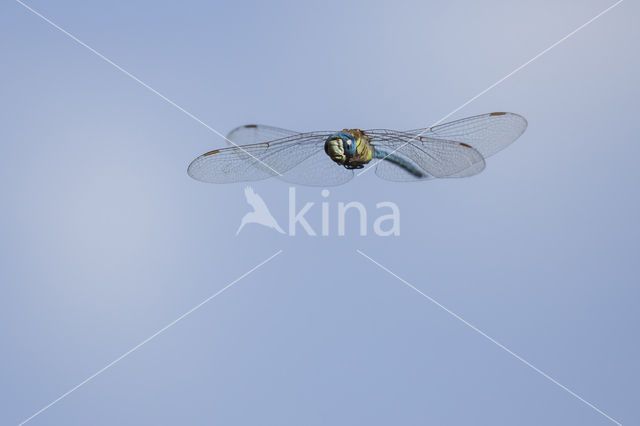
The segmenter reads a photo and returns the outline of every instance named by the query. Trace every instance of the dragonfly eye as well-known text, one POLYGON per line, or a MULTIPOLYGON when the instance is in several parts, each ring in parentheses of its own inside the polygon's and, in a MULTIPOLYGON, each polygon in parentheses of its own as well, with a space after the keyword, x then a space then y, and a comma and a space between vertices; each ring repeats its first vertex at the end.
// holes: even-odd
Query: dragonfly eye
POLYGON ((351 136, 350 135, 343 138, 343 145, 345 153, 350 155, 355 153, 357 147, 355 142, 351 136))

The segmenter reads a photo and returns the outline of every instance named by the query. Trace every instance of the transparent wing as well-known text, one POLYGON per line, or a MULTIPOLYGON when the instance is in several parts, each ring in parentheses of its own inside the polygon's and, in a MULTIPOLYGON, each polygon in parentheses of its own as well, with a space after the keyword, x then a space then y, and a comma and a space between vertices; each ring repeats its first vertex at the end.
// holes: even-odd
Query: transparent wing
MULTIPOLYGON (((324 153, 324 145, 325 137, 319 150, 286 172, 281 172, 282 176, 275 175, 280 179, 291 183, 315 186, 333 186, 345 183, 353 177, 353 172, 337 165, 324 153)), ((299 132, 266 125, 249 124, 235 128, 227 135, 227 139, 238 145, 252 144, 290 138, 300 134, 299 132)), ((325 132, 327 137, 331 132, 325 132)))
POLYGON ((188 167, 188 174, 195 179, 206 182, 215 183, 227 183, 259 180, 274 176, 278 176, 289 182, 310 185, 336 185, 346 182, 352 177, 353 173, 332 162, 324 152, 324 142, 332 132, 312 132, 292 135, 273 141, 226 148, 211 151, 196 158, 188 167))
POLYGON ((417 129, 405 132, 413 135, 419 139, 424 138, 442 139, 465 143, 472 146, 486 158, 503 149, 517 139, 525 130, 527 126, 527 122, 525 118, 517 114, 506 112, 495 112, 466 118, 425 129, 417 129))
POLYGON ((380 129, 364 131, 371 139, 371 144, 395 155, 412 164, 417 166, 428 175, 421 178, 406 176, 393 168, 403 168, 386 160, 379 161, 376 167, 376 174, 383 179, 398 181, 425 179, 431 177, 441 178, 470 176, 478 173, 484 169, 485 164, 483 156, 468 144, 449 140, 431 138, 423 136, 421 140, 416 138, 415 134, 397 131, 380 129))
POLYGON ((246 145, 278 140, 291 137, 300 134, 301 132, 284 129, 271 126, 263 125, 250 124, 235 128, 227 134, 227 139, 233 143, 231 145, 246 145))
POLYGON ((354 174, 353 170, 347 169, 331 160, 324 150, 323 144, 316 152, 304 160, 297 166, 288 171, 281 176, 278 176, 280 179, 290 183, 313 186, 334 186, 344 184, 353 178, 354 174))

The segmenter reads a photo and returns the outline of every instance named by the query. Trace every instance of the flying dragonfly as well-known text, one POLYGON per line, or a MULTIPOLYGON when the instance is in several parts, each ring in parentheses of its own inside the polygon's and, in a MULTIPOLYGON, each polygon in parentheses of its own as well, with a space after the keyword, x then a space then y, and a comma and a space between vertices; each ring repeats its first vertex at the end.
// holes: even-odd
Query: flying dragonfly
POLYGON ((485 159, 506 147, 518 138, 526 130, 527 122, 525 118, 517 114, 505 112, 493 112, 427 128, 404 131, 380 129, 365 130, 355 129, 344 129, 340 131, 318 131, 302 133, 264 125, 245 125, 232 130, 226 138, 235 146, 210 151, 196 158, 188 167, 188 174, 196 180, 213 183, 227 183, 259 180, 275 176, 291 183, 316 186, 331 186, 343 184, 353 178, 355 170, 371 164, 380 178, 392 181, 414 181, 438 178, 452 178, 472 176, 482 171, 485 166, 485 159))

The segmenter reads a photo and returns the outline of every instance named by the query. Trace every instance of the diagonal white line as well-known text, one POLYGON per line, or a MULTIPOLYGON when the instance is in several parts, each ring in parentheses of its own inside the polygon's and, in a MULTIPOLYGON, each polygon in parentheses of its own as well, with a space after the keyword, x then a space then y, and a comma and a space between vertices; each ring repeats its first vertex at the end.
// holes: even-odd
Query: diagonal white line
POLYGON ((20 426, 25 424, 81 387, 123 359, 156 337, 198 309, 213 299, 250 274, 282 253, 282 250, 279 251, 255 266, 239 277, 183 314, 120 356, 78 384, 26 419, 19 424, 20 426))
POLYGON ((358 249, 355 251, 397 279, 422 296, 427 299, 464 324, 496 345, 529 367, 570 394, 590 407, 614 423, 621 426, 621 423, 617 421, 577 394, 570 389, 563 385, 543 371, 539 369, 523 358, 506 347, 502 344, 455 313, 402 278, 387 268, 358 249))
POLYGON ((15 1, 34 14, 42 19, 61 32, 105 61, 156 95, 217 135, 223 138, 231 144, 245 153, 281 177, 282 174, 232 141, 215 129, 204 122, 193 114, 182 107, 152 87, 147 84, 131 73, 120 66, 116 63, 70 33, 49 19, 20 0, 15 1))
POLYGON ((625 0, 619 0, 568 34, 545 49, 503 77, 473 97, 444 116, 414 137, 389 153, 381 159, 379 159, 358 173, 356 176, 359 176, 363 174, 371 168, 414 140, 417 139, 432 128, 471 103, 521 70, 551 50, 581 30, 623 2, 625 0))

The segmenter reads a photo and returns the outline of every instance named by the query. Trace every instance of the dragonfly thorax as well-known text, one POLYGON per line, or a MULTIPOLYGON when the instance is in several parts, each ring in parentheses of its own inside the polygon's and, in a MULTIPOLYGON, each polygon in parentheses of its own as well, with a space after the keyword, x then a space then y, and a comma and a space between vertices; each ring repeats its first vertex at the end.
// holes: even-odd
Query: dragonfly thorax
POLYGON ((344 129, 333 134, 326 141, 324 147, 326 153, 333 161, 350 169, 361 168, 371 160, 373 156, 373 148, 370 143, 370 138, 362 131, 358 129, 344 129))

